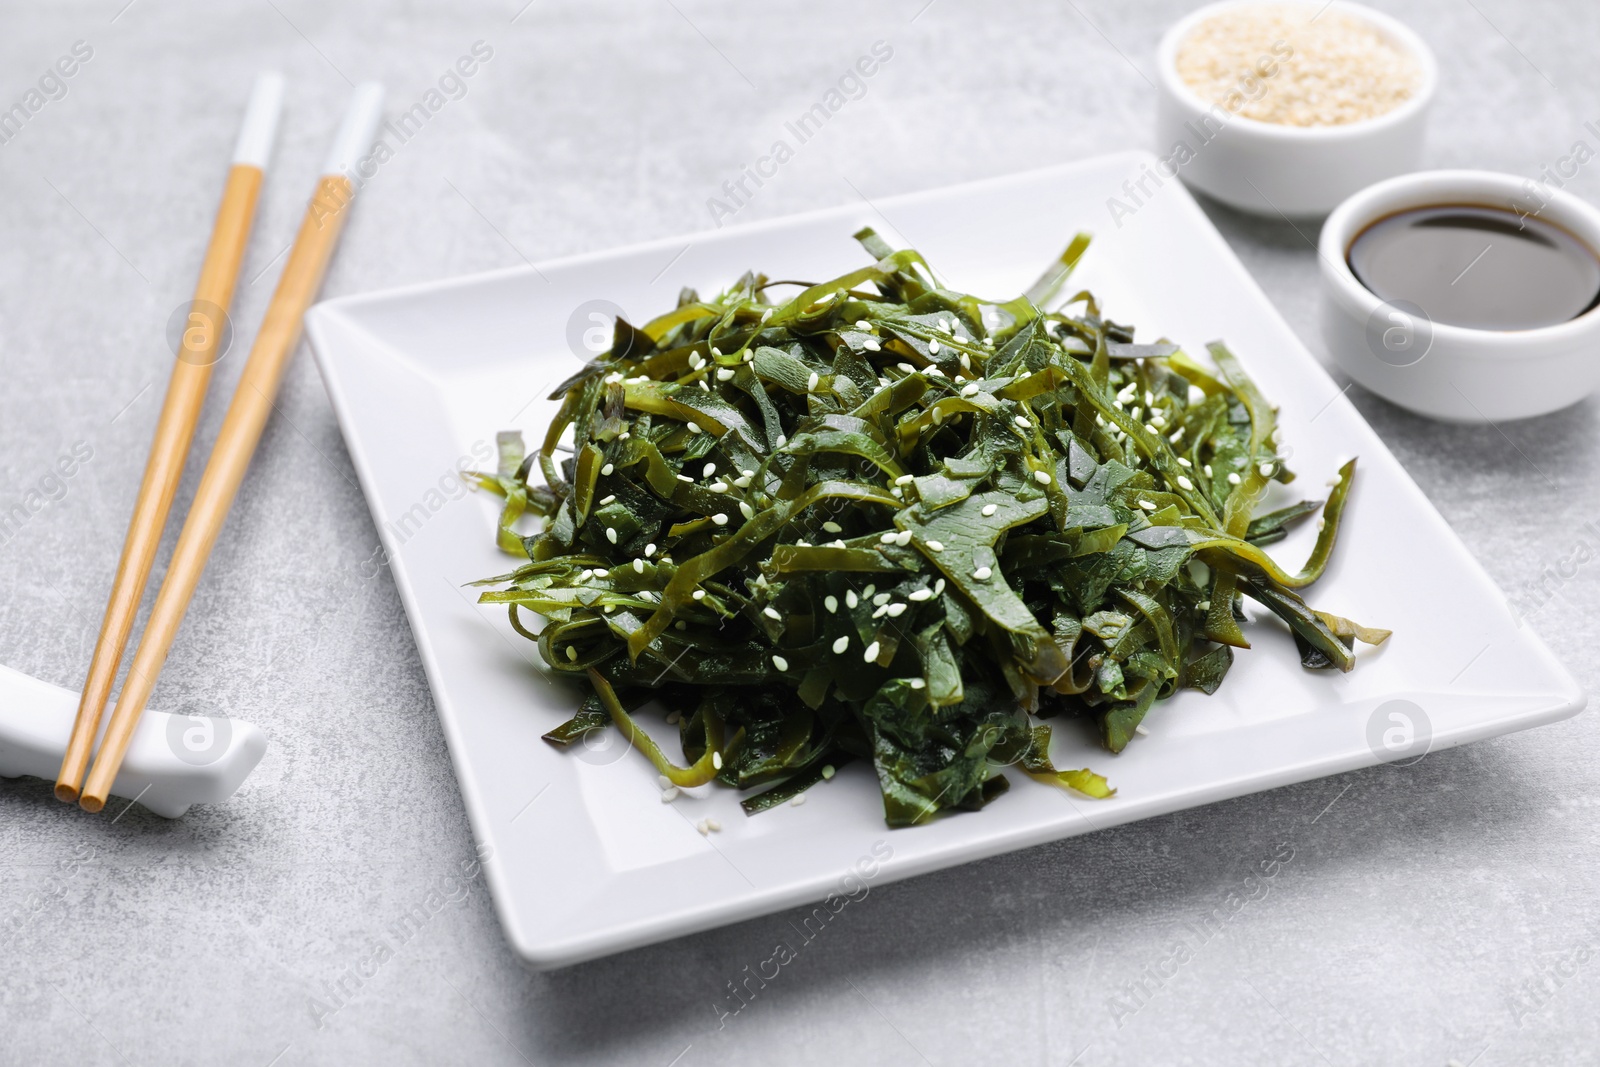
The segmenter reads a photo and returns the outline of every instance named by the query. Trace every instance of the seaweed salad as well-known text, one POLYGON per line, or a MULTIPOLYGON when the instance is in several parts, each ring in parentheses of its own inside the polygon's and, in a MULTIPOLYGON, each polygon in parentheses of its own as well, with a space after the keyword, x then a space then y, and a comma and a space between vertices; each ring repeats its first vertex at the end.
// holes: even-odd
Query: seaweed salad
POLYGON ((717 781, 752 793, 742 803, 749 814, 797 796, 853 759, 874 768, 890 826, 918 824, 947 809, 977 809, 1008 788, 1007 769, 1102 799, 1114 792, 1100 773, 1052 766, 1049 719, 1075 720, 1115 754, 1129 744, 1153 704, 1183 687, 1214 693, 1246 641, 1242 597, 1257 601, 1291 627, 1305 668, 1351 670, 1356 639, 1375 644, 1389 635, 1311 608, 1299 593, 1325 571, 1356 465, 1341 467, 1325 499, 1257 513, 1268 483, 1294 479, 1280 454, 1274 411, 1224 344, 1212 343, 1205 363, 1169 343, 1140 344, 1085 291, 1059 299, 1090 239, 1081 233, 1035 284, 1015 299, 995 303, 942 287, 923 258, 865 229, 855 235, 873 262, 820 285, 750 274, 711 300, 685 289, 674 309, 640 326, 617 320, 612 348, 556 389, 562 407, 534 452, 514 433, 500 434, 498 471, 472 477, 505 499, 497 540, 521 564, 479 584, 553 670, 587 682, 577 714, 545 738, 569 746, 590 731, 615 729, 656 766, 666 791, 717 781), (1287 572, 1261 549, 1315 514, 1318 534, 1304 568, 1287 572), (676 764, 635 721, 653 713, 677 724, 684 765, 676 764), (536 534, 517 530, 527 513, 544 517, 536 534))

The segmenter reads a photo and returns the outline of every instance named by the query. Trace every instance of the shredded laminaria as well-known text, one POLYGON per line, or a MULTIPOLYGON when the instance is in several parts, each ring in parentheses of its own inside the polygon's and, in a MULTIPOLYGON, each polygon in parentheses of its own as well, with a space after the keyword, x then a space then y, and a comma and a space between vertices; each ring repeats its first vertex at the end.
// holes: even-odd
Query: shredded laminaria
POLYGON ((523 561, 480 600, 502 606, 552 669, 589 683, 577 715, 545 736, 560 746, 613 727, 657 767, 664 798, 713 780, 741 789, 771 786, 742 802, 748 813, 791 801, 852 758, 874 767, 889 825, 919 824, 943 810, 978 808, 1008 787, 1004 768, 1101 798, 1113 792, 1101 774, 1052 766, 1048 717, 1076 718, 1115 753, 1127 745, 1153 703, 1184 687, 1214 692, 1245 641, 1240 596, 1252 597, 1289 624, 1306 667, 1351 669, 1353 640, 1378 642, 1388 635, 1312 609, 1296 592, 1319 578, 1331 553, 1356 462, 1343 465, 1326 499, 1255 513, 1268 484, 1293 480, 1277 450, 1276 415, 1226 347, 1213 343, 1209 368, 1168 343, 1139 344, 1083 291, 1046 313, 1089 240, 1081 234, 1036 284, 1012 301, 992 302, 941 287, 922 258, 865 230, 856 235, 874 262, 825 283, 773 282, 752 273, 710 300, 685 289, 676 308, 639 328, 619 320, 612 350, 555 390, 563 404, 538 450, 526 455, 520 434, 501 434, 499 469, 478 482, 506 498, 498 543, 523 561), (1319 511, 1319 530, 1307 565, 1290 574, 1261 549, 1319 511), (638 722, 664 706, 688 765, 675 765, 638 722), (523 537, 514 526, 527 510, 547 517, 539 533, 523 537), (803 290, 782 304, 768 294, 790 284, 803 290), (546 620, 537 634, 523 624, 524 608, 546 620))

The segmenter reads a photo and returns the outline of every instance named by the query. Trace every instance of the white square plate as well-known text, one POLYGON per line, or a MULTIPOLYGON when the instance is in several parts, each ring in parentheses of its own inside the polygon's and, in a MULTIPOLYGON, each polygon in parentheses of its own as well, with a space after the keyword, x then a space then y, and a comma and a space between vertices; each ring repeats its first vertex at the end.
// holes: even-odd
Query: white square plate
MULTIPOLYGON (((1560 719, 1581 709, 1584 693, 1526 627, 1426 499, 1287 326, 1186 192, 1173 181, 1117 226, 1105 203, 1153 156, 1128 153, 1040 171, 512 270, 327 302, 311 310, 307 327, 417 639, 479 846, 493 853, 486 872, 510 943, 534 967, 556 967, 825 898, 862 858, 875 879, 893 880, 1075 834, 1380 762, 1387 700, 1406 699, 1423 711, 1436 749, 1560 719), (1246 630, 1252 641, 1215 697, 1186 692, 1152 710, 1145 736, 1114 757, 1068 729, 1056 730, 1058 766, 1091 766, 1109 777, 1118 795, 1096 802, 1024 779, 987 809, 889 832, 869 768, 856 763, 810 794, 810 802, 745 818, 735 791, 711 785, 668 805, 660 802, 653 768, 623 746, 575 754, 539 740, 574 711, 578 691, 545 676, 532 644, 512 633, 501 608, 480 608, 464 583, 511 569, 492 543, 497 501, 452 484, 457 462, 486 467, 495 431, 516 428, 536 442, 556 405, 542 399, 577 366, 568 324, 588 301, 610 300, 640 322, 672 306, 681 285, 712 292, 753 268, 775 277, 823 280, 867 262, 851 234, 863 224, 922 251, 947 285, 1001 299, 1018 294, 1081 228, 1097 235, 1072 284, 1093 289, 1107 315, 1195 350, 1224 337, 1275 404, 1307 496, 1351 454, 1361 461, 1334 563, 1308 596, 1316 607, 1395 631, 1382 650, 1363 649, 1352 674, 1302 670, 1290 634, 1265 612, 1246 630), (723 831, 702 837, 694 823, 710 815, 723 831)), ((1314 534, 1304 529, 1272 551, 1297 568, 1314 534)))

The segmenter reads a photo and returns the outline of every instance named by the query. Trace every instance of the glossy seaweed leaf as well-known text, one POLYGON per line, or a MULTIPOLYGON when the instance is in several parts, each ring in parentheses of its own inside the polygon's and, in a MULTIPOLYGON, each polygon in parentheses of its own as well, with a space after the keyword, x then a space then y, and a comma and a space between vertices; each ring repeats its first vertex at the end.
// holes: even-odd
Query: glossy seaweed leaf
POLYGON ((922 257, 864 230, 856 235, 873 262, 825 283, 775 282, 751 273, 711 300, 686 289, 675 308, 639 327, 619 321, 612 350, 563 383, 560 410, 539 447, 526 456, 519 435, 501 435, 500 466, 477 482, 506 499, 496 539, 520 564, 483 585, 554 671, 586 678, 591 694, 547 739, 565 747, 592 731, 617 729, 675 786, 718 783, 753 792, 743 805, 753 815, 817 786, 849 759, 874 768, 889 825, 904 826, 989 803, 1006 788, 1006 769, 1100 798, 1114 791, 1092 770, 1057 770, 1049 756, 1051 716, 1086 726, 1114 753, 1128 745, 1152 707, 1182 687, 1213 694, 1244 646, 1242 596, 1260 601, 1292 629, 1307 667, 1351 669, 1354 641, 1381 642, 1387 634, 1311 608, 1300 595, 1326 568, 1355 471, 1343 467, 1326 503, 1303 502, 1258 513, 1271 485, 1293 479, 1278 452, 1276 414, 1228 349, 1215 343, 1205 364, 1168 342, 1139 343, 1085 292, 1057 299, 1089 241, 1081 234, 1022 296, 998 302, 944 288, 922 257), (1321 514, 1311 559, 1292 572, 1261 549, 1313 514, 1321 514), (664 710, 678 723, 681 764, 639 722, 664 710), (544 517, 538 532, 522 534, 524 512, 544 517))

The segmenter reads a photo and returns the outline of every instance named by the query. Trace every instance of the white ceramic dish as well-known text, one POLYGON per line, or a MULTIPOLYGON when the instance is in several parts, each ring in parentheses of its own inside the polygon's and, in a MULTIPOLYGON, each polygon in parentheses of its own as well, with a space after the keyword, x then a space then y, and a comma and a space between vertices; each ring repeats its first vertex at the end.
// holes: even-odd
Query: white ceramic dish
POLYGON ((1461 327, 1432 321, 1425 307, 1386 304, 1357 280, 1348 263, 1350 245, 1371 223, 1395 213, 1418 207, 1459 204, 1538 213, 1536 217, 1567 231, 1592 251, 1600 249, 1600 210, 1569 193, 1547 188, 1543 205, 1530 197, 1526 178, 1486 171, 1451 170, 1410 173, 1364 189, 1340 205, 1326 220, 1319 241, 1323 295, 1323 333, 1331 358, 1359 384, 1403 407, 1439 419, 1463 422, 1511 420, 1548 413, 1579 401, 1600 387, 1600 307, 1559 325, 1523 330, 1495 331, 1461 327))
MULTIPOLYGON (((1341 11, 1371 22, 1391 43, 1417 57, 1422 79, 1416 94, 1398 108, 1369 120, 1329 127, 1296 127, 1253 120, 1199 97, 1177 74, 1176 57, 1180 45, 1198 23, 1233 7, 1257 5, 1261 0, 1225 0, 1199 8, 1172 26, 1162 38, 1157 52, 1158 102, 1156 148, 1163 161, 1180 161, 1181 167, 1163 163, 1162 175, 1176 172, 1189 186, 1239 210, 1270 216, 1308 217, 1325 215, 1350 194, 1377 181, 1414 169, 1420 161, 1427 115, 1438 81, 1437 64, 1430 49, 1413 31, 1391 17, 1361 5, 1338 0, 1330 6, 1321 0, 1294 0, 1309 19, 1325 10, 1341 11), (1193 157, 1183 163, 1176 146, 1182 144, 1193 157)), ((1268 55, 1248 91, 1259 85, 1272 92, 1272 78, 1258 75, 1294 61, 1268 55)))
MULTIPOLYGON (((307 326, 416 636, 504 928, 515 949, 535 967, 559 966, 852 891, 865 879, 885 882, 1071 835, 1378 762, 1398 711, 1436 746, 1452 745, 1573 715, 1584 699, 1572 679, 1524 627, 1451 531, 1278 315, 1189 195, 1172 186, 1119 228, 1105 224, 1105 195, 1151 159, 1132 153, 947 189, 844 207, 513 270, 328 302, 312 310, 307 326), (1195 347, 1225 336, 1276 404, 1305 485, 1319 486, 1341 459, 1358 453, 1362 462, 1339 551, 1312 598, 1322 608, 1396 630, 1394 639, 1347 675, 1303 671, 1288 633, 1266 619, 1249 628, 1254 642, 1215 698, 1186 693, 1150 713, 1148 736, 1114 758, 1069 728, 1056 731, 1059 766, 1091 766, 1109 775, 1119 795, 1100 803, 1027 781, 983 811, 889 832, 869 768, 852 764, 797 806, 744 818, 733 790, 705 786, 673 804, 660 803, 653 768, 625 747, 564 753, 539 739, 574 710, 577 691, 546 678, 531 644, 512 633, 502 611, 480 608, 462 584, 510 568, 492 544, 496 501, 451 488, 457 462, 479 463, 498 429, 540 430, 556 406, 542 399, 578 365, 566 337, 603 300, 642 318, 672 304, 681 285, 712 289, 755 267, 787 278, 830 277, 866 259, 849 235, 863 224, 920 249, 954 287, 1005 297, 1022 290, 1080 227, 1101 231, 1073 281, 1094 288, 1108 314, 1195 347), (709 815, 724 829, 704 838, 693 823, 709 815), (1408 531, 1403 553, 1388 532, 1408 531)), ((1304 530, 1274 550, 1297 565, 1315 531, 1304 530)))

